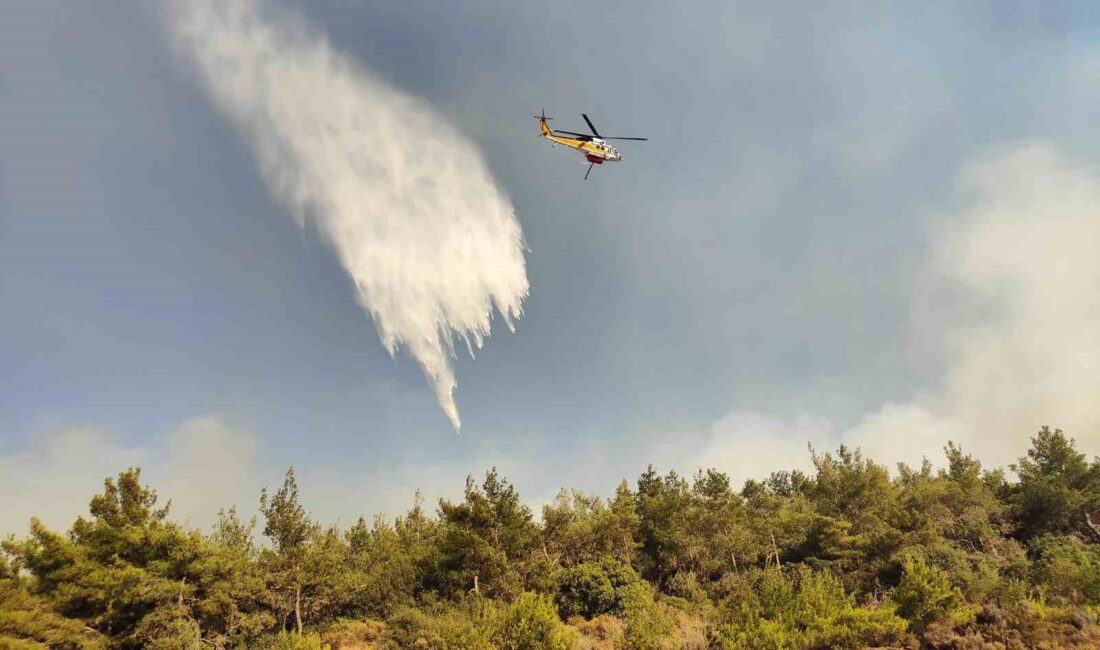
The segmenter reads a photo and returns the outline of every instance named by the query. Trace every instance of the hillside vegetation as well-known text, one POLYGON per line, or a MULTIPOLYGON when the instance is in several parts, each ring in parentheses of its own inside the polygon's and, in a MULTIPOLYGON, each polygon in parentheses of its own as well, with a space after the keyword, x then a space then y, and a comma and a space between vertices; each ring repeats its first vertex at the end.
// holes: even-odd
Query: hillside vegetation
POLYGON ((1088 460, 1062 432, 1043 428, 1011 469, 986 469, 954 444, 947 444, 945 468, 899 466, 893 473, 849 448, 814 456, 813 473, 780 471, 736 489, 724 473, 708 469, 688 478, 651 469, 605 498, 565 490, 536 517, 511 484, 493 469, 481 481, 467 480, 464 499, 427 509, 419 502, 397 519, 361 519, 346 531, 314 521, 300 502, 293 469, 279 488, 259 495, 261 518, 246 521, 230 508, 208 534, 172 522, 169 508, 133 468, 110 480, 67 532, 55 532, 32 520, 29 536, 5 540, 0 558, 0 648, 125 649, 286 648, 474 650, 668 649, 925 648, 994 649, 1100 648, 1100 459, 1088 460))

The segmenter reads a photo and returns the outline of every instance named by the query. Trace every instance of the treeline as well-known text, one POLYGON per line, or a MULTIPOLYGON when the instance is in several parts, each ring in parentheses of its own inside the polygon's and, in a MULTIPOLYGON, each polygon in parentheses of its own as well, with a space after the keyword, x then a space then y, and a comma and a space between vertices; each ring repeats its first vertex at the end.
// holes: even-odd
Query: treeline
POLYGON ((778 472, 735 489, 721 471, 704 470, 689 478, 650 469, 607 499, 563 490, 537 519, 508 481, 491 470, 480 483, 468 478, 464 499, 426 510, 420 501, 396 520, 361 519, 346 531, 315 522, 301 503, 292 469, 279 489, 260 494, 260 519, 243 520, 234 508, 223 512, 209 534, 178 525, 135 468, 110 479, 67 533, 54 532, 33 519, 28 537, 6 539, 0 559, 0 648, 225 648, 596 649, 993 648, 1100 648, 1100 459, 1088 460, 1062 432, 1043 428, 1011 471, 990 470, 949 442, 944 469, 899 466, 894 474, 849 448, 813 456, 814 472, 778 472))

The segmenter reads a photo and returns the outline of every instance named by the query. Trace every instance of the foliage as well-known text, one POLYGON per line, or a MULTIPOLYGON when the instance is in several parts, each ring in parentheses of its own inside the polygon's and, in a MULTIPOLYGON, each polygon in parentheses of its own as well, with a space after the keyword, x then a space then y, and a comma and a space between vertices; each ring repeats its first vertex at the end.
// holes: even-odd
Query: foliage
POLYGON ((673 622, 670 612, 658 606, 654 599, 652 586, 644 582, 633 582, 622 586, 619 595, 624 620, 626 624, 623 640, 623 648, 627 650, 651 650, 660 647, 661 639, 672 630, 673 622))
POLYGON ((634 497, 624 480, 618 486, 614 497, 608 503, 598 497, 562 490, 551 504, 544 506, 542 514, 542 539, 545 558, 566 567, 572 567, 585 562, 593 562, 607 556, 615 557, 629 564, 635 555, 638 520, 634 497))
POLYGON ((580 647, 586 650, 602 650, 608 648, 621 648, 624 631, 624 625, 620 618, 604 614, 588 620, 578 617, 569 620, 570 626, 577 630, 580 635, 579 643, 580 647))
POLYGON ((409 607, 398 610, 387 620, 386 630, 378 646, 384 650, 403 650, 407 648, 423 648, 431 650, 494 650, 493 635, 497 630, 500 614, 498 605, 479 597, 471 597, 448 607, 434 607, 427 610, 409 607))
POLYGON ((323 644, 330 646, 332 650, 363 648, 379 642, 385 633, 387 627, 381 621, 373 620, 361 620, 341 619, 328 626, 322 635, 323 644))
POLYGON ((766 647, 771 648, 856 648, 895 642, 903 637, 906 623, 887 606, 857 607, 850 595, 846 593, 842 581, 830 572, 801 567, 792 572, 784 572, 774 568, 752 573, 745 578, 746 597, 726 599, 719 618, 718 642, 720 647, 730 649, 766 647))
POLYGON ((1048 599, 1055 599, 1068 604, 1100 604, 1100 544, 1085 544, 1079 537, 1046 535, 1033 541, 1029 549, 1034 558, 1032 565, 1033 581, 1040 586, 1048 599))
POLYGON ((1086 516, 1100 510, 1100 458, 1089 464, 1084 454, 1075 450, 1074 441, 1066 437, 1061 430, 1052 431, 1044 426, 1032 440, 1032 448, 1012 468, 1019 476, 1020 480, 1011 493, 1017 526, 1017 534, 1024 539, 1030 539, 1047 533, 1066 534, 1088 531, 1086 516))
POLYGON ((537 542, 538 532, 529 509, 520 502, 518 491, 492 469, 479 488, 470 477, 467 481, 464 502, 456 504, 441 499, 439 508, 442 531, 438 549, 439 557, 435 582, 441 590, 450 595, 460 594, 473 589, 476 581, 478 592, 495 597, 514 597, 523 591, 525 572, 531 562, 531 554, 537 542))
POLYGON ((95 650, 106 647, 106 639, 85 627, 81 621, 64 617, 50 610, 46 603, 26 591, 16 577, 0 578, 0 647, 55 648, 62 650, 95 650))
POLYGON ((587 563, 564 571, 560 574, 557 598, 558 609, 562 617, 566 619, 573 616, 580 616, 586 619, 590 619, 600 614, 613 612, 616 608, 616 594, 610 580, 599 564, 587 563))
POLYGON ((940 568, 930 565, 920 557, 907 559, 904 565, 904 576, 892 595, 893 600, 898 604, 898 614, 907 619, 915 629, 922 629, 932 622, 943 619, 963 602, 963 597, 958 588, 952 586, 947 573, 940 568))
POLYGON ((598 561, 585 563, 561 572, 558 577, 556 600, 561 616, 566 619, 572 616, 580 616, 590 618, 606 613, 622 616, 626 611, 625 603, 633 587, 643 583, 641 578, 630 566, 611 557, 604 557, 598 561))
POLYGON ((293 623, 298 635, 302 634, 304 623, 317 599, 323 598, 326 592, 333 587, 337 576, 332 573, 336 568, 329 553, 341 551, 334 543, 335 530, 322 531, 319 525, 313 522, 299 501, 298 490, 293 468, 289 468, 282 487, 269 498, 266 488, 261 494, 260 509, 265 519, 264 535, 271 540, 273 547, 260 552, 260 562, 266 576, 269 601, 284 623, 293 615, 293 623))
POLYGON ((263 636, 252 647, 256 650, 328 650, 318 634, 306 634, 300 635, 280 631, 280 632, 263 636))
POLYGON ((563 626, 552 603, 547 597, 532 593, 524 593, 505 611, 499 622, 497 631, 494 637, 494 645, 502 650, 567 650, 574 645, 574 637, 563 626))
POLYGON ((513 485, 492 469, 479 483, 469 478, 461 501, 441 500, 435 512, 426 512, 418 495, 411 510, 396 518, 361 518, 345 530, 315 522, 303 504, 292 468, 277 490, 259 495, 259 523, 229 507, 208 533, 178 525, 135 467, 109 479, 68 531, 57 532, 32 519, 28 535, 3 541, 0 557, 0 647, 73 649, 310 648, 422 648, 430 650, 553 649, 852 648, 872 646, 947 648, 1100 647, 1100 460, 1086 458, 1060 430, 1043 427, 1013 469, 1016 477, 985 467, 949 441, 942 468, 898 466, 894 473, 851 448, 812 454, 813 472, 779 471, 735 489, 727 475, 712 469, 685 476, 649 467, 632 486, 623 480, 609 499, 565 490, 535 518, 513 485))
POLYGON ((160 607, 143 617, 135 629, 134 638, 145 648, 153 650, 198 650, 203 647, 199 626, 181 606, 171 604, 160 607))

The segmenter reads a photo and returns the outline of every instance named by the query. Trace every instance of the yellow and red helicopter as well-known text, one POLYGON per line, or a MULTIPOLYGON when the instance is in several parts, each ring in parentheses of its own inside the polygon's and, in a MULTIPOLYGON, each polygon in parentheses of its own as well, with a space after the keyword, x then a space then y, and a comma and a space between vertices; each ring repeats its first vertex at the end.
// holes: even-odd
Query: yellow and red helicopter
POLYGON ((579 151, 585 155, 586 160, 590 163, 585 175, 586 181, 591 171, 593 166, 607 162, 617 162, 622 160, 622 154, 606 141, 610 140, 629 140, 644 141, 649 139, 636 137, 615 137, 601 136, 587 115, 581 113, 592 134, 585 134, 559 130, 551 130, 546 123, 554 118, 545 116, 544 109, 539 116, 533 116, 540 121, 541 136, 550 140, 556 144, 560 144, 579 151))

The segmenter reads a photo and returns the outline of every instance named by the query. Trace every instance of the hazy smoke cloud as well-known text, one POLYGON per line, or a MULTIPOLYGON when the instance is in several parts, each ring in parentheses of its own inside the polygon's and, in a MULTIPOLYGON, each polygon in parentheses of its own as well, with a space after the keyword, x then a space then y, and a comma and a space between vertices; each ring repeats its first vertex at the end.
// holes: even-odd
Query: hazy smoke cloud
MULTIPOLYGON (((781 467, 807 467, 806 441, 822 452, 843 441, 881 462, 904 461, 918 466, 923 456, 939 463, 945 442, 951 439, 985 462, 1003 466, 1021 456, 1040 425, 1062 427, 1088 453, 1100 453, 1100 260, 1095 253, 1100 237, 1100 177, 1094 169, 1073 165, 1048 145, 1024 145, 971 162, 958 176, 958 190, 970 208, 955 216, 935 240, 927 268, 933 282, 961 296, 968 307, 949 317, 941 344, 948 354, 945 374, 937 384, 907 400, 886 404, 849 430, 824 421, 733 412, 715 424, 708 433, 708 445, 698 464, 727 469, 740 479, 781 467), (775 463, 748 466, 765 443, 775 463)), ((912 304, 916 326, 941 320, 942 300, 919 292, 912 304)))
MULTIPOLYGON (((215 417, 189 419, 162 437, 132 445, 102 428, 74 426, 37 435, 23 448, 0 457, 0 493, 8 497, 0 513, 0 538, 10 534, 25 534, 31 517, 36 517, 54 530, 66 530, 78 515, 87 515, 89 498, 103 490, 103 481, 130 467, 142 467, 144 482, 158 490, 162 505, 171 499, 173 519, 203 528, 213 524, 218 509, 236 505, 248 514, 255 508, 262 484, 256 464, 256 435, 247 429, 230 426, 215 417)), ((272 484, 281 474, 276 470, 267 477, 272 484)))
POLYGON ((447 416, 458 429, 453 362, 455 337, 465 342, 471 352, 488 336, 495 306, 509 327, 519 317, 528 291, 521 230, 509 199, 497 188, 476 148, 427 105, 390 87, 340 53, 300 21, 252 0, 170 0, 172 27, 187 55, 194 61, 215 103, 249 138, 269 187, 301 223, 312 219, 331 242, 357 287, 360 305, 371 314, 383 344, 391 354, 404 345, 424 370, 447 416))
MULTIPOLYGON (((1071 164, 1049 145, 1026 145, 973 162, 959 175, 959 190, 973 201, 973 209, 959 217, 940 237, 932 267, 987 316, 959 322, 950 328, 945 343, 952 359, 940 387, 907 403, 885 406, 848 435, 855 441, 884 454, 906 450, 936 456, 948 434, 982 458, 1003 464, 1023 454, 1030 436, 1043 424, 1061 427, 1091 453, 1100 451, 1100 263, 1095 247, 1100 240, 1100 176, 1092 169, 1071 164)), ((917 300, 914 310, 936 310, 938 305, 917 300)))

